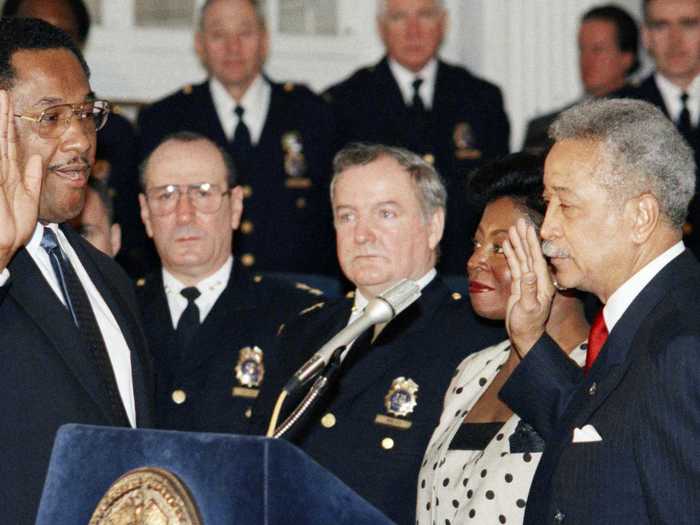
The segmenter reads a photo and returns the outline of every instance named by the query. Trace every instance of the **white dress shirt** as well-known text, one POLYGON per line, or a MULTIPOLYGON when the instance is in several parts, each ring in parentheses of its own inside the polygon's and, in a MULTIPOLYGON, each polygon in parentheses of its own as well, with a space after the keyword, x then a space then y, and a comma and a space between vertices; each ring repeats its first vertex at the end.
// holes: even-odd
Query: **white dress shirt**
MULTIPOLYGON (((655 75, 655 80, 671 119, 674 123, 678 123, 679 118, 682 110, 682 103, 680 98, 684 90, 674 84, 658 72, 655 75)), ((685 91, 689 95, 686 104, 688 109, 692 126, 696 127, 700 118, 700 75, 697 75, 685 91)))
POLYGON ((47 253, 40 245, 45 227, 49 228, 55 233, 61 249, 72 265, 86 293, 105 343, 115 376, 118 389, 131 426, 136 427, 136 416, 131 363, 131 351, 114 316, 89 276, 77 255, 58 226, 52 223, 45 226, 38 222, 32 237, 25 247, 27 251, 37 265, 42 274, 60 301, 65 305, 65 301, 56 276, 47 253))
POLYGON ((603 309, 603 314, 608 332, 609 334, 630 305, 652 279, 668 264, 685 250, 684 242, 680 241, 665 251, 650 262, 619 287, 609 298, 603 309))
POLYGON ((233 98, 222 84, 216 78, 210 78, 209 87, 215 108, 225 134, 228 140, 232 141, 239 119, 234 110, 238 104, 244 108, 243 120, 249 131, 252 144, 257 144, 260 139, 268 113, 271 95, 271 85, 259 74, 246 91, 239 104, 233 98))
POLYGON ((419 95, 426 109, 432 109, 438 64, 435 58, 431 59, 418 73, 414 72, 407 69, 389 57, 388 63, 390 69, 400 89, 405 104, 408 106, 412 105, 413 95, 414 92, 412 84, 416 78, 421 78, 423 81, 419 89, 419 95))
MULTIPOLYGON (((228 283, 230 277, 233 264, 233 258, 231 255, 224 264, 213 274, 199 282, 196 286, 200 292, 200 296, 195 301, 200 317, 200 324, 204 321, 228 283)), ((177 324, 188 303, 187 299, 180 293, 187 286, 183 284, 164 268, 162 272, 164 288, 171 316, 172 323, 174 330, 177 326, 177 324)))

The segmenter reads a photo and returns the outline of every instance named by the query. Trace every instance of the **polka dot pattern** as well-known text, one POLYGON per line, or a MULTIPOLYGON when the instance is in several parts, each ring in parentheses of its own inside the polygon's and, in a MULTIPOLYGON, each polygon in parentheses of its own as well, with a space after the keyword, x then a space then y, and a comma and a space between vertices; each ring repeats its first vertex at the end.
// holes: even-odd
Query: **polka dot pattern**
MULTIPOLYGON (((510 439, 518 427, 519 419, 515 414, 506 422, 483 451, 451 449, 450 445, 454 436, 462 425, 463 419, 494 379, 510 354, 508 341, 471 355, 464 360, 448 388, 441 420, 431 439, 417 483, 417 520, 422 525, 483 524, 521 524, 531 481, 541 456, 540 452, 530 449, 510 451, 510 439)), ((571 355, 580 365, 585 361, 585 351, 578 349, 571 355)))

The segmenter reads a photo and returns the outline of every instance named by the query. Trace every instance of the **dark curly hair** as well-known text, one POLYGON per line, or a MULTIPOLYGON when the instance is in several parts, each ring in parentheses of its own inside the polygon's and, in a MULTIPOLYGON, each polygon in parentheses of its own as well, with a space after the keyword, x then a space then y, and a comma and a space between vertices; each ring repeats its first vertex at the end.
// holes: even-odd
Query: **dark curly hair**
POLYGON ((543 174, 544 156, 530 153, 518 152, 486 163, 469 175, 468 188, 471 199, 483 208, 488 204, 502 197, 507 197, 513 200, 532 220, 539 227, 543 222, 546 206, 543 197, 543 174))
MULTIPOLYGON (((88 10, 83 0, 64 0, 71 11, 77 24, 77 32, 79 40, 78 45, 83 46, 87 39, 91 24, 91 18, 88 10)), ((6 0, 0 13, 4 17, 8 17, 17 16, 23 0, 6 0)))

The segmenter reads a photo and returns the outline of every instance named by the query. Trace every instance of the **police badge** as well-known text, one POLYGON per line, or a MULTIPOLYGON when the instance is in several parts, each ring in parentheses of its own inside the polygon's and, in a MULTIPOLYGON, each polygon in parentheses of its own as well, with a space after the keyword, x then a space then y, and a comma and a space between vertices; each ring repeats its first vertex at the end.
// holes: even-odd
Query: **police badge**
POLYGON ((455 125, 453 133, 453 139, 456 150, 454 155, 460 160, 475 160, 481 158, 482 152, 474 147, 474 136, 471 126, 466 122, 460 122, 455 125))
POLYGON ((307 166, 303 150, 303 145, 300 133, 297 131, 292 131, 282 134, 281 143, 284 154, 284 167, 285 173, 288 177, 285 183, 288 188, 301 189, 309 188, 311 185, 311 179, 302 176, 306 173, 307 166))
POLYGON ((243 387, 233 387, 232 396, 251 398, 256 398, 259 392, 258 388, 263 380, 265 372, 263 361, 263 351, 257 346, 251 347, 247 346, 240 349, 238 362, 235 368, 235 376, 239 384, 243 387))
POLYGON ((393 417, 381 414, 377 414, 375 418, 375 423, 389 426, 405 430, 411 428, 411 422, 403 419, 398 419, 404 417, 413 412, 417 404, 417 393, 419 386, 412 379, 401 376, 394 379, 388 392, 384 399, 385 408, 388 413, 398 417, 393 417))

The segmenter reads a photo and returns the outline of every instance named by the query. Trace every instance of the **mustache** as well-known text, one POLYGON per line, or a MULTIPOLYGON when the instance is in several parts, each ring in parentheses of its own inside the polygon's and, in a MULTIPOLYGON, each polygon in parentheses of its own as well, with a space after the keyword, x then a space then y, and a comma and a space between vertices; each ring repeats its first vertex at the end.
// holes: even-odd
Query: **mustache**
POLYGON ((571 257, 567 250, 557 246, 551 241, 546 240, 541 244, 543 254, 547 257, 564 258, 571 257))
POLYGON ((175 229, 173 236, 176 239, 191 237, 202 237, 206 234, 204 231, 194 226, 190 225, 185 225, 175 229))
POLYGON ((50 165, 48 166, 47 170, 58 170, 67 167, 75 168, 78 167, 82 168, 91 169, 91 164, 86 156, 80 155, 73 158, 67 161, 50 165))

